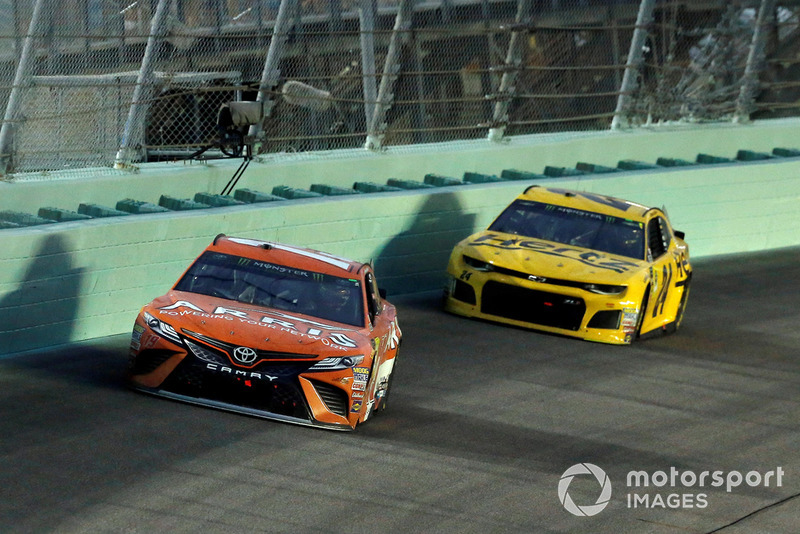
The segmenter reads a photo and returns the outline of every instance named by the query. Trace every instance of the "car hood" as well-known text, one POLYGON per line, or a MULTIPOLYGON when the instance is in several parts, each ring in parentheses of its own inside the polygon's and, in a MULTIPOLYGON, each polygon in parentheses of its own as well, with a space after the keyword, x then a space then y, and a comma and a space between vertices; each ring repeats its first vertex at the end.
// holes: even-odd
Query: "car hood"
POLYGON ((546 278, 608 284, 623 284, 637 276, 648 267, 648 262, 574 246, 498 232, 484 231, 462 241, 456 249, 460 253, 501 268, 546 278))
POLYGON ((365 330, 300 314, 286 312, 193 293, 171 291, 165 295, 157 298, 141 310, 167 323, 180 334, 202 339, 204 337, 224 343, 256 349, 287 353, 329 356, 333 354, 340 356, 357 353, 362 354, 371 347, 365 330))

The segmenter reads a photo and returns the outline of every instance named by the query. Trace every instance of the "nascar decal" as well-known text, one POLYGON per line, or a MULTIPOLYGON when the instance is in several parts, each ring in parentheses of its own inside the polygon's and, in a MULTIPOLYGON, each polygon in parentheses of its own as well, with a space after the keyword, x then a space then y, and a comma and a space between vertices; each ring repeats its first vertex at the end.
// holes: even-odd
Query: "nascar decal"
POLYGON ((507 250, 525 250, 574 260, 589 266, 611 270, 619 273, 623 273, 637 267, 637 263, 621 260, 610 259, 605 255, 594 252, 588 252, 583 249, 574 248, 567 246, 540 241, 524 239, 503 239, 491 234, 485 234, 468 244, 476 247, 485 246, 507 250))
POLYGON ((322 343, 327 345, 331 343, 346 348, 357 348, 357 343, 341 331, 352 331, 352 329, 343 328, 276 312, 259 312, 260 318, 254 318, 244 310, 217 306, 211 313, 188 301, 180 300, 173 304, 159 308, 160 313, 168 315, 193 315, 208 318, 221 319, 240 322, 256 326, 262 326, 281 329, 314 339, 319 339, 322 343), (327 336, 323 336, 325 331, 329 332, 327 336), (189 308, 183 310, 179 308, 189 308))

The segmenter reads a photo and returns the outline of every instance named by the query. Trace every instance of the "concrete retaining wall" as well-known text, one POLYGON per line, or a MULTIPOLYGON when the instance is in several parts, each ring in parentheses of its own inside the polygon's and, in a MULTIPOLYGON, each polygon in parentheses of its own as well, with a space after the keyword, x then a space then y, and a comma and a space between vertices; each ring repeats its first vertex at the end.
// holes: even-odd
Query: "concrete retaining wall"
MULTIPOLYGON (((777 158, 761 161, 698 165, 559 178, 453 186, 433 189, 330 197, 158 214, 95 219, 0 231, 0 355, 129 331, 140 306, 167 289, 217 233, 260 238, 313 247, 359 260, 375 262, 379 281, 393 294, 440 288, 449 252, 458 240, 481 228, 530 183, 548 184, 617 196, 646 204, 666 207, 676 228, 685 231, 694 257, 800 245, 800 158, 777 158)), ((573 166, 580 161, 612 166, 622 159, 653 161, 660 157, 692 159, 701 152, 732 158, 739 149, 769 152, 773 147, 800 147, 800 122, 778 121, 756 125, 543 137, 518 139, 499 147, 481 141, 380 154, 346 153, 293 157, 253 163, 242 181, 244 186, 268 191, 274 184, 304 187, 320 182, 349 188, 355 180, 382 182, 391 177, 420 180, 428 172, 460 177, 466 170, 494 174, 511 167, 540 173, 545 165, 573 166)), ((177 166, 145 165, 136 176, 111 175, 95 179, 31 180, 1 184, 2 209, 33 210, 41 206, 83 202, 112 203, 127 197, 153 202, 160 193, 185 197, 197 191, 220 191, 239 162, 223 162, 192 166, 191 173, 177 166)))

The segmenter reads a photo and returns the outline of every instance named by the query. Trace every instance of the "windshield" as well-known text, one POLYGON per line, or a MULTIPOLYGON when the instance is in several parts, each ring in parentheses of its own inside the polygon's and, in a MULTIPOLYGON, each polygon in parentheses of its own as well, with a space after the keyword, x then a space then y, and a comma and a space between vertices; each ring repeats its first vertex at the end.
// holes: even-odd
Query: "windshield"
POLYGON ((516 200, 490 225, 489 230, 551 241, 633 258, 640 260, 644 258, 644 238, 643 223, 617 217, 572 208, 525 200, 516 200))
POLYGON ((207 251, 195 262, 174 288, 175 290, 212 296, 279 310, 303 314, 360 327, 364 326, 364 316, 361 284, 358 280, 342 278, 325 274, 260 261, 248 258, 207 251))

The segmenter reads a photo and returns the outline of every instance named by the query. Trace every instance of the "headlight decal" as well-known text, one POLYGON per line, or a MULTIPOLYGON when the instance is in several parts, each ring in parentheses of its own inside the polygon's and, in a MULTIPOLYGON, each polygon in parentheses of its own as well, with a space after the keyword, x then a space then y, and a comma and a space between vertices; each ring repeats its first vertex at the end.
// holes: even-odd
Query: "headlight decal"
POLYGON ((362 355, 351 355, 353 356, 333 357, 324 358, 308 369, 308 371, 337 371, 352 368, 362 362, 365 357, 362 355))
POLYGON ((172 326, 165 322, 158 319, 148 312, 144 312, 144 318, 147 325, 153 332, 166 339, 176 344, 181 345, 181 341, 180 337, 172 326))
POLYGON ((478 271, 485 272, 493 271, 494 267, 493 265, 484 261, 476 259, 466 255, 463 255, 462 258, 463 262, 468 266, 478 271))
POLYGON ((596 284, 589 283, 583 285, 583 289, 590 292, 597 294, 613 296, 621 295, 626 291, 627 287, 622 285, 596 284))

